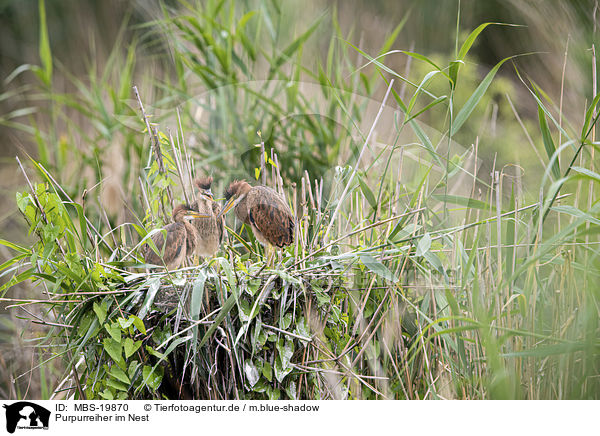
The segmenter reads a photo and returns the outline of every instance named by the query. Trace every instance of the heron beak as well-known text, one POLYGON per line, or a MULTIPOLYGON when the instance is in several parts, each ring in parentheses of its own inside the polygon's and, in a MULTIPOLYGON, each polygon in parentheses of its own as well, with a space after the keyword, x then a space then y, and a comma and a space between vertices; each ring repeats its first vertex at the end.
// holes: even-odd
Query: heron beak
POLYGON ((235 206, 236 202, 234 197, 232 196, 226 203, 218 214, 217 217, 217 219, 222 218, 220 217, 224 215, 228 212, 235 206))
POLYGON ((199 214, 198 212, 194 211, 187 211, 184 218, 190 221, 195 219, 204 218, 210 218, 210 216, 208 215, 199 214))

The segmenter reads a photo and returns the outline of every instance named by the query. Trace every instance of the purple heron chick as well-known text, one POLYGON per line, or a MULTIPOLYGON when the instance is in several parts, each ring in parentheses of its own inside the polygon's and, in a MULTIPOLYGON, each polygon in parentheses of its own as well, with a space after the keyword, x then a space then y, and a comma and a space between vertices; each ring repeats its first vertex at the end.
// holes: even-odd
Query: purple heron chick
POLYGON ((213 177, 204 177, 196 180, 195 184, 198 189, 196 196, 196 205, 200 218, 193 220, 193 224, 198 233, 198 242, 196 246, 196 254, 202 257, 209 257, 215 254, 219 248, 223 237, 224 217, 219 215, 220 207, 214 200, 211 188, 213 177))
POLYGON ((232 181, 225 192, 226 203, 220 214, 226 214, 231 208, 235 207, 235 213, 238 219, 251 227, 256 238, 259 242, 267 247, 271 246, 282 248, 293 243, 295 222, 292 212, 282 196, 271 188, 264 186, 252 186, 245 181, 232 181))
POLYGON ((198 217, 198 213, 188 205, 180 204, 173 209, 173 222, 164 227, 166 234, 166 241, 164 232, 159 232, 152 236, 152 240, 160 252, 165 252, 162 256, 154 252, 150 246, 146 245, 144 249, 144 256, 146 263, 150 264, 166 266, 168 270, 178 269, 181 265, 186 257, 190 256, 196 248, 198 239, 198 233, 196 228, 189 222, 198 217))

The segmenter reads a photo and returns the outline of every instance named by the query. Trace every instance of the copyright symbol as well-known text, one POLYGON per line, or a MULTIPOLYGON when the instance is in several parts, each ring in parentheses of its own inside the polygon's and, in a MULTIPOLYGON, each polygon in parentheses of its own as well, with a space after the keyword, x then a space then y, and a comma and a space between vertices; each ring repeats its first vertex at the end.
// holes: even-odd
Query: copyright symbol
POLYGON ((151 405, 149 404, 145 404, 144 406, 144 410, 147 411, 151 411, 151 405))

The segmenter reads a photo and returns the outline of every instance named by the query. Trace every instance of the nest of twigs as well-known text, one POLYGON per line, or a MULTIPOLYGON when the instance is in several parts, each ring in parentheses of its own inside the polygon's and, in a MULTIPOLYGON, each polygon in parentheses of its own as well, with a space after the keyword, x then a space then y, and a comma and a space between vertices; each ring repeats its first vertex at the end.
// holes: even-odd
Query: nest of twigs
MULTIPOLYGON (((121 287, 123 294, 115 293, 99 302, 79 306, 71 316, 79 321, 75 331, 80 342, 87 337, 86 330, 97 330, 82 346, 86 357, 82 390, 87 390, 88 396, 105 396, 115 389, 134 399, 158 398, 181 399, 296 398, 301 396, 309 399, 311 387, 317 387, 323 373, 317 368, 311 368, 309 347, 318 335, 324 336, 335 302, 331 297, 345 286, 342 279, 330 265, 299 278, 284 271, 260 268, 258 264, 231 267, 226 258, 218 258, 208 266, 187 268, 175 273, 154 273, 135 277, 121 287), (111 344, 117 346, 112 325, 121 328, 121 343, 131 340, 137 349, 132 353, 123 345, 122 361, 110 351, 111 344), (102 304, 107 315, 102 321, 103 329, 85 322, 91 318, 97 318, 102 304), (127 322, 135 317, 143 322, 143 327, 127 322), (124 373, 130 383, 126 386, 124 373)), ((336 311, 335 322, 341 321, 336 311)))

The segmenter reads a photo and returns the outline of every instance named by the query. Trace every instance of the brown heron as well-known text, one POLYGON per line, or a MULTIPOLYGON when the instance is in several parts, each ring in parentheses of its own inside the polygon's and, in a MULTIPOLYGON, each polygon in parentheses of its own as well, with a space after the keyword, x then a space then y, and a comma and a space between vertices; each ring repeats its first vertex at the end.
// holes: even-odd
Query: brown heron
POLYGON ((264 186, 252 186, 245 181, 232 181, 225 192, 226 203, 218 216, 225 214, 235 206, 235 213, 238 219, 251 227, 257 240, 267 248, 271 246, 282 248, 293 243, 295 222, 292 212, 282 196, 271 188, 264 186))
POLYGON ((195 252, 202 257, 209 257, 215 254, 219 249, 223 236, 224 218, 219 214, 220 210, 218 203, 214 201, 211 189, 213 177, 204 177, 196 180, 195 184, 198 189, 196 196, 196 200, 198 215, 203 218, 194 219, 192 222, 198 234, 198 240, 195 252))
POLYGON ((163 231, 159 232, 152 236, 152 240, 160 252, 164 250, 164 254, 161 256, 153 251, 149 245, 146 245, 144 249, 144 257, 147 264, 164 265, 169 270, 178 269, 181 265, 186 257, 190 256, 196 248, 198 240, 198 232, 194 226, 189 222, 200 215, 189 205, 180 204, 174 208, 172 214, 174 222, 164 227, 166 234, 166 239, 163 231))

